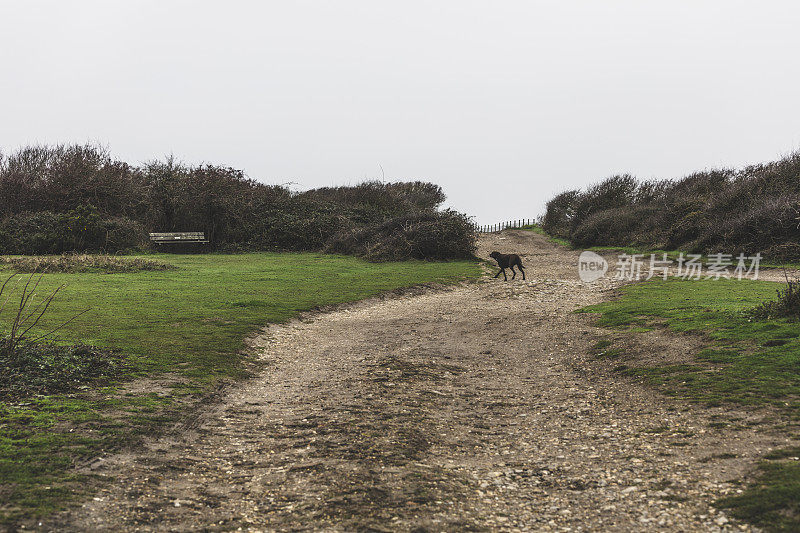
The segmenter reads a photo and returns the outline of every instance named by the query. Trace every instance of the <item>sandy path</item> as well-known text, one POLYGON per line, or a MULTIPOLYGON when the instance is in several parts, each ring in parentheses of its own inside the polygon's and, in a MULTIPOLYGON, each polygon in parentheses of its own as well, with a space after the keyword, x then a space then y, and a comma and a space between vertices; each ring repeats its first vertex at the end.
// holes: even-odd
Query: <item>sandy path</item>
POLYGON ((780 443, 778 437, 749 430, 729 431, 709 427, 714 412, 676 402, 602 370, 586 353, 603 332, 591 326, 589 317, 571 311, 609 297, 610 283, 587 285, 576 280, 577 253, 566 251, 529 232, 513 231, 482 238, 481 255, 492 249, 524 251, 529 281, 485 280, 447 290, 366 302, 268 329, 255 341, 269 364, 261 375, 229 390, 222 400, 173 437, 151 441, 138 454, 113 456, 96 473, 116 476, 117 482, 82 507, 44 524, 42 529, 140 531, 252 530, 407 531, 555 530, 560 531, 697 531, 746 529, 712 509, 709 502, 738 488, 726 481, 747 471, 756 455, 780 443))

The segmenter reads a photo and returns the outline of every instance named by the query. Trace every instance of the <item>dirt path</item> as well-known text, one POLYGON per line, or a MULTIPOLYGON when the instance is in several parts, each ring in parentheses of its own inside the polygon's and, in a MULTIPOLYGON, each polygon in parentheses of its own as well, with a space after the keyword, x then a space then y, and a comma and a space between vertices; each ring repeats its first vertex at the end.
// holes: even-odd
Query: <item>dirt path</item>
POLYGON ((602 333, 574 309, 609 298, 610 283, 588 285, 577 281, 577 253, 558 248, 532 232, 513 231, 483 238, 481 255, 492 249, 523 251, 529 281, 485 280, 447 290, 366 302, 268 329, 255 341, 269 364, 261 375, 229 391, 222 400, 173 437, 150 441, 138 454, 113 456, 96 473, 115 476, 118 481, 81 508, 42 525, 42 529, 140 531, 320 530, 333 531, 657 531, 747 530, 709 507, 714 498, 738 489, 726 480, 739 477, 765 449, 782 443, 773 435, 710 428, 711 412, 666 399, 645 388, 605 373, 586 354, 602 333))

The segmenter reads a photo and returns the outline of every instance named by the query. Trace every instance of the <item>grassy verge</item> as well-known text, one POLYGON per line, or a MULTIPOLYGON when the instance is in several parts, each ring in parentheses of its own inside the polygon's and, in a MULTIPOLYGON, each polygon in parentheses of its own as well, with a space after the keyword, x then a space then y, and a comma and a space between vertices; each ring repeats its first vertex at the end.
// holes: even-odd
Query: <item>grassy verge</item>
MULTIPOLYGON (((625 286, 618 300, 588 307, 582 311, 600 313, 598 323, 606 327, 627 329, 632 335, 658 325, 679 332, 701 334, 708 340, 707 347, 695 354, 689 363, 646 367, 619 365, 618 370, 627 374, 642 377, 669 394, 713 405, 729 404, 774 406, 782 413, 781 422, 791 426, 800 421, 800 323, 786 319, 755 320, 746 311, 775 295, 776 283, 749 281, 686 281, 670 279, 625 286)), ((800 456, 800 450, 792 449, 765 458, 760 467, 758 479, 743 494, 719 501, 717 505, 729 509, 733 515, 774 531, 800 531, 800 467, 795 457, 800 456)), ((607 354, 613 350, 606 344, 596 347, 600 353, 607 354)))
POLYGON ((123 380, 138 378, 169 379, 169 384, 151 388, 149 392, 125 388, 124 384, 108 383, 103 388, 62 395, 22 397, 0 403, 0 524, 9 524, 55 510, 92 487, 90 476, 76 473, 74 466, 84 460, 157 428, 170 419, 170 406, 183 396, 202 395, 222 379, 246 376, 243 339, 267 323, 284 321, 315 307, 358 300, 401 287, 430 282, 448 283, 480 275, 480 270, 474 262, 427 263, 423 262, 370 263, 351 257, 314 254, 279 254, 262 253, 235 255, 150 255, 146 258, 174 265, 176 270, 108 274, 96 272, 45 274, 40 288, 41 294, 61 284, 66 285, 37 329, 44 332, 87 308, 91 309, 58 333, 61 344, 84 343, 120 351, 129 363, 123 380))
POLYGON ((570 242, 564 239, 552 236, 547 233, 542 227, 537 224, 531 224, 529 225, 525 225, 518 228, 523 230, 532 231, 547 237, 550 242, 564 246, 572 248, 570 242))
MULTIPOLYGON (((595 246, 584 249, 596 252, 600 254, 607 254, 612 253, 632 255, 637 254, 641 254, 647 256, 654 254, 659 257, 666 253, 669 259, 676 260, 679 256, 681 251, 651 250, 637 247, 627 246, 595 246)), ((520 227, 520 229, 532 231, 547 237, 550 242, 564 246, 573 249, 579 249, 568 240, 553 236, 548 233, 540 226, 535 224, 520 227)), ((705 262, 706 258, 704 256, 701 261, 705 262)))

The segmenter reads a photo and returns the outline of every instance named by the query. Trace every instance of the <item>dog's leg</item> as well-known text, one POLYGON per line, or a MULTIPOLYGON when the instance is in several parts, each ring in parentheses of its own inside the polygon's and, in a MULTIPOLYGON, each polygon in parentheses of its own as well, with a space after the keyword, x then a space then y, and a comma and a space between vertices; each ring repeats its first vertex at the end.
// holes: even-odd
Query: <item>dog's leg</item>
POLYGON ((508 281, 507 276, 505 271, 505 267, 504 269, 503 267, 502 272, 504 276, 504 281, 508 281))
POLYGON ((513 274, 512 276, 512 280, 514 280, 516 275, 516 270, 514 269, 514 265, 510 265, 512 266, 510 267, 513 274))
POLYGON ((525 280, 525 272, 522 266, 521 265, 517 265, 521 273, 522 271, 522 279, 525 280))
POLYGON ((500 274, 501 272, 505 273, 504 272, 501 268, 501 271, 498 271, 498 272, 494 277, 495 280, 500 274))

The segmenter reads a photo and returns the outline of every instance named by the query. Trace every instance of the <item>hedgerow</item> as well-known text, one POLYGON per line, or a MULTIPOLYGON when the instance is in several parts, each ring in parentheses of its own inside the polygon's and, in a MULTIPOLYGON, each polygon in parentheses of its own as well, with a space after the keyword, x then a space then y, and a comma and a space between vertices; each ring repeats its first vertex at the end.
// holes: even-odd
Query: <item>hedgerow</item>
POLYGON ((548 233, 571 241, 575 246, 616 245, 631 245, 656 249, 679 249, 701 253, 722 252, 735 254, 760 252, 771 259, 792 261, 800 259, 800 151, 775 162, 749 166, 740 170, 720 169, 698 172, 677 180, 641 182, 628 175, 614 176, 582 191, 572 190, 559 194, 548 202, 542 225, 548 233))
POLYGON ((436 258, 447 259, 471 255, 475 234, 463 215, 438 209, 446 197, 438 185, 421 181, 389 183, 374 181, 343 187, 328 187, 297 193, 278 185, 268 185, 249 178, 240 169, 211 165, 184 165, 171 157, 137 166, 113 159, 106 149, 91 145, 79 146, 30 146, 4 157, 0 155, 0 254, 59 254, 67 252, 120 252, 148 246, 148 232, 203 231, 210 242, 208 249, 223 251, 268 250, 317 251, 334 249, 374 259, 436 258), (416 221, 412 232, 400 227, 396 235, 386 228, 402 218, 416 221), (340 245, 347 236, 360 235, 371 240, 370 246, 340 245), (377 254, 370 252, 378 244, 382 251, 377 254))

